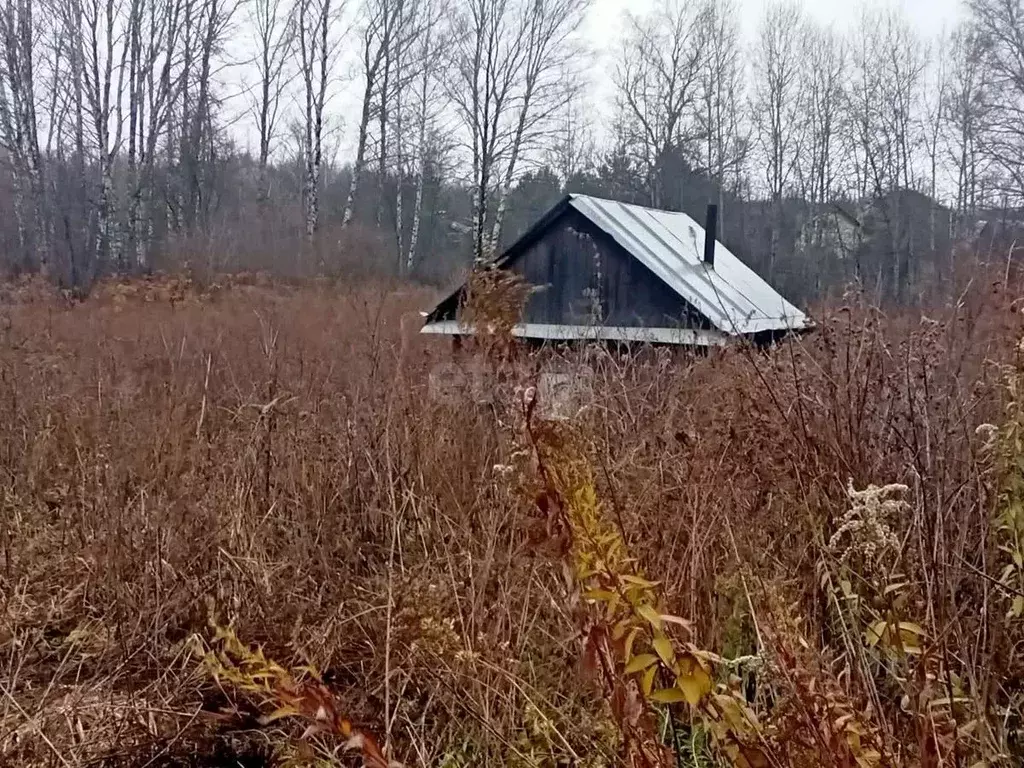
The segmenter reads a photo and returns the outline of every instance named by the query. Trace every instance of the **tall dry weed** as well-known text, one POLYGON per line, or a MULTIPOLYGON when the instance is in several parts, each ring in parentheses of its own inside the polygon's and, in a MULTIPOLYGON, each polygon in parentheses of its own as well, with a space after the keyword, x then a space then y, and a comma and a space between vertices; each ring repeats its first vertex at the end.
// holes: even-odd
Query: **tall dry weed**
POLYGON ((305 751, 301 716, 263 725, 254 700, 212 680, 188 638, 209 635, 204 599, 211 597, 242 643, 290 673, 309 665, 355 729, 373 734, 388 755, 408 765, 612 766, 639 752, 679 764, 824 765, 948 766, 1011 765, 1021 760, 1016 480, 1016 395, 1006 387, 1024 327, 1010 291, 975 288, 925 317, 886 316, 856 301, 822 312, 820 333, 766 352, 741 347, 695 356, 671 350, 530 352, 508 342, 500 396, 485 404, 434 402, 428 397, 428 371, 451 352, 414 336, 425 294, 323 285, 268 285, 253 277, 213 286, 194 280, 107 288, 84 303, 53 295, 12 297, 0 318, 0 760, 13 765, 203 765, 313 758, 343 762, 353 755, 305 751), (593 371, 593 402, 551 434, 567 440, 555 456, 538 421, 531 440, 521 397, 553 355, 593 371), (568 460, 572 473, 548 477, 561 500, 540 509, 544 467, 568 460), (876 509, 849 494, 892 485, 907 488, 876 509), (611 654, 611 678, 581 674, 602 647, 611 654), (624 559, 580 565, 613 541, 624 559), (621 725, 642 704, 633 753, 621 725), (729 727, 720 695, 743 717, 729 727), (661 628, 642 616, 654 607, 661 628))

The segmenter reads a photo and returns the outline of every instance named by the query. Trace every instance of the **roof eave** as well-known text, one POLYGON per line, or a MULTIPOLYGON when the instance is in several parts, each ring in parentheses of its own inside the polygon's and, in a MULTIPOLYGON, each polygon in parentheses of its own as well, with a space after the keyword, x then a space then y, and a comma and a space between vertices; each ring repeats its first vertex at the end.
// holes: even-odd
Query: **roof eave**
MULTIPOLYGON (((521 323, 514 327, 512 333, 513 337, 550 341, 610 341, 640 343, 658 343, 691 346, 721 346, 728 343, 729 335, 716 330, 692 329, 685 328, 629 327, 590 325, 586 326, 536 323, 521 323)), ((439 321, 423 325, 419 333, 435 335, 475 335, 473 327, 456 321, 439 321)))

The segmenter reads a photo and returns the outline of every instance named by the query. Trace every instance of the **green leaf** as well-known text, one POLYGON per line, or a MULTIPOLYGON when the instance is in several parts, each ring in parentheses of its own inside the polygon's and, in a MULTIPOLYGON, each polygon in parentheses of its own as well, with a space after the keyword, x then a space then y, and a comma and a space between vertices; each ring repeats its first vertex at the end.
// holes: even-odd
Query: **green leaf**
POLYGON ((911 622, 900 622, 898 626, 901 632, 908 633, 923 637, 928 633, 918 624, 911 622))
POLYGON ((881 763, 882 756, 877 750, 867 749, 862 751, 855 757, 858 768, 874 768, 881 763))
POLYGON ((265 725, 280 719, 293 716, 300 714, 299 710, 291 706, 283 706, 276 709, 267 715, 260 718, 261 724, 265 725))
POLYGON ((653 654, 640 654, 633 658, 627 665, 625 669, 625 674, 634 674, 650 667, 658 662, 658 657, 653 654))
POLYGON ((695 708, 703 697, 713 689, 710 675, 698 664, 694 664, 688 674, 680 675, 677 679, 677 684, 689 704, 695 708))
POLYGON ((621 640, 626 634, 630 627, 631 622, 629 618, 621 620, 614 625, 611 635, 612 639, 616 641, 621 640))
POLYGON ((606 620, 610 621, 614 619, 617 610, 621 601, 621 596, 616 592, 608 602, 606 608, 606 620))
POLYGON ((677 688, 668 688, 655 691, 650 694, 650 699, 656 703, 671 704, 687 701, 687 697, 681 689, 677 688))
POLYGON ((1007 613, 1008 618, 1020 618, 1024 613, 1024 596, 1018 595, 1014 597, 1010 610, 1007 613))
POLYGON ((886 633, 888 625, 888 621, 880 620, 869 625, 865 633, 868 646, 873 647, 877 645, 886 633))
POLYGON ((590 589, 583 594, 584 598, 590 601, 594 601, 609 602, 618 596, 609 590, 599 589, 590 589))
POLYGON ((624 574, 619 577, 623 582, 649 589, 656 587, 660 582, 651 581, 638 576, 628 574, 624 574))
POLYGON ((917 624, 910 622, 900 622, 897 626, 899 634, 900 643, 903 651, 909 654, 919 654, 921 651, 921 643, 926 634, 923 628, 917 624))
POLYGON ((661 614, 648 604, 644 604, 637 608, 637 613, 651 624, 655 629, 661 629, 662 623, 661 614))
POLYGON ((632 649, 636 638, 639 632, 640 627, 633 627, 630 631, 626 638, 624 645, 624 657, 625 663, 629 664, 632 657, 632 649))
POLYGON ((658 667, 652 664, 644 673, 641 683, 641 688, 645 697, 650 697, 653 686, 655 676, 657 672, 658 667))
POLYGON ((665 635, 660 635, 652 641, 652 645, 658 656, 667 667, 671 667, 675 659, 675 652, 671 642, 665 635))
POLYGON ((667 614, 661 614, 661 620, 665 623, 678 625, 688 630, 692 630, 693 626, 692 622, 675 615, 667 614))

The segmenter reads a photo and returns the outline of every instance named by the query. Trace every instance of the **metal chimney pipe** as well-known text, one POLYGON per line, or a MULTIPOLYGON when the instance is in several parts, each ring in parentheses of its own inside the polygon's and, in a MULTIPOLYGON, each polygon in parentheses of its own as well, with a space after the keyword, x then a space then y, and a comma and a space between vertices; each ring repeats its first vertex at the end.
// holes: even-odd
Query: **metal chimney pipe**
POLYGON ((718 208, 716 204, 708 204, 707 209, 705 231, 704 254, 703 259, 705 264, 712 269, 714 269, 717 226, 718 208))

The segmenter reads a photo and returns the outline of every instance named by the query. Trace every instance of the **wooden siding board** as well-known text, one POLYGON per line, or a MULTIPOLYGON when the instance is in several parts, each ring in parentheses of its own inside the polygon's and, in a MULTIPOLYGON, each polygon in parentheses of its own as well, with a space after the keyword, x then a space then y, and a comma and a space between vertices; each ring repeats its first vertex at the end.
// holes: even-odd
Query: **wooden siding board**
POLYGON ((706 319, 700 316, 677 294, 580 213, 570 209, 550 225, 548 229, 507 266, 539 289, 530 299, 524 313, 526 322, 573 325, 592 324, 595 297, 600 299, 599 324, 624 327, 709 327, 706 319))
MULTIPOLYGON (((567 205, 558 216, 554 217, 518 252, 513 254, 504 267, 516 272, 529 283, 541 288, 530 297, 524 312, 524 321, 533 324, 576 325, 592 324, 587 310, 594 300, 585 293, 588 288, 599 295, 601 312, 598 324, 613 327, 638 327, 711 329, 710 323, 672 289, 585 216, 567 205), (601 280, 597 279, 597 259, 600 264, 601 280)), ((455 321, 457 308, 464 294, 464 287, 436 308, 435 321, 455 321)))

